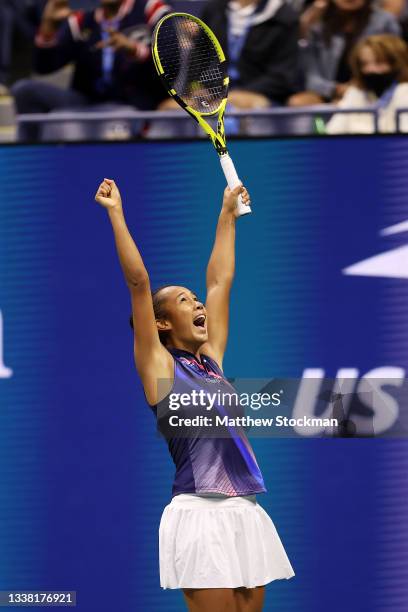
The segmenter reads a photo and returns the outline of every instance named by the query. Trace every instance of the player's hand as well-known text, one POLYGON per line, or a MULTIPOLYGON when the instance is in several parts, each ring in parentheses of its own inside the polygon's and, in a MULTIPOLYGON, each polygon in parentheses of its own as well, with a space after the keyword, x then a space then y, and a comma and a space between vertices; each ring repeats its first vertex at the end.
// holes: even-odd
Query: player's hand
POLYGON ((232 190, 227 186, 224 193, 222 209, 226 212, 234 214, 237 218, 238 214, 238 208, 237 206, 238 196, 241 195, 241 198, 244 205, 250 206, 250 197, 248 192, 246 188, 241 184, 232 190))
POLYGON ((118 210, 122 210, 122 203, 120 193, 118 188, 113 180, 105 178, 99 187, 96 193, 95 198, 96 202, 100 203, 101 205, 109 210, 117 209, 118 210))

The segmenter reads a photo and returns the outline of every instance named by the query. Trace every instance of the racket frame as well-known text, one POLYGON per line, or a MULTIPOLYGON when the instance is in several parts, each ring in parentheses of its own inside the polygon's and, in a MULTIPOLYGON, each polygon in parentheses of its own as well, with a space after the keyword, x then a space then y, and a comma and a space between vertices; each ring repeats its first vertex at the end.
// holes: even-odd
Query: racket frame
MULTIPOLYGON (((234 168, 227 149, 224 122, 224 118, 228 95, 229 77, 225 70, 226 64, 226 59, 222 48, 217 38, 208 25, 199 18, 193 15, 182 12, 173 12, 162 17, 156 25, 153 32, 152 41, 152 56, 155 67, 164 87, 171 97, 188 113, 194 118, 211 140, 221 160, 224 156, 228 158, 228 164, 221 163, 222 168, 226 177, 229 187, 232 189, 241 183, 234 168), (217 109, 210 112, 201 112, 197 111, 187 104, 179 96, 174 88, 171 88, 165 77, 165 72, 159 57, 158 48, 158 34, 161 27, 164 22, 173 17, 186 17, 194 21, 203 29, 214 45, 217 54, 220 61, 220 65, 224 74, 223 85, 225 89, 225 94, 217 109), (217 116, 218 114, 217 127, 217 133, 203 117, 217 116)), ((240 216, 251 212, 250 207, 243 204, 241 196, 238 196, 238 212, 240 216)))

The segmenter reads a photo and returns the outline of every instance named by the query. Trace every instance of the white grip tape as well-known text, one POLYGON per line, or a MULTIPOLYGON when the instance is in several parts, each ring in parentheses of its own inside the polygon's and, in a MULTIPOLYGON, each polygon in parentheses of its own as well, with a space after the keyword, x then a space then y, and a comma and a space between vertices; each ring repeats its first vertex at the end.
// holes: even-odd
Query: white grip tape
MULTIPOLYGON (((230 189, 233 189, 241 183, 232 160, 228 154, 220 155, 220 162, 227 182, 230 189)), ((239 216, 240 215, 251 213, 251 208, 243 204, 241 196, 239 194, 237 204, 239 216)))

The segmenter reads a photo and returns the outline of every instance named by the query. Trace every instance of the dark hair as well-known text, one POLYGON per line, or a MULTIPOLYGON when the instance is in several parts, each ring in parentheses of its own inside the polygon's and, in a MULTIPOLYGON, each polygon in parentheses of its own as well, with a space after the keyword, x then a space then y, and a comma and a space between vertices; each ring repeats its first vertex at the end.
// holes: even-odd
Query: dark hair
MULTIPOLYGON (((172 285, 162 285, 151 292, 154 314, 156 320, 164 318, 166 315, 166 311, 164 307, 165 299, 159 294, 163 289, 174 286, 172 285)), ((165 347, 167 341, 168 331, 159 331, 159 337, 161 342, 165 347)), ((133 316, 131 313, 129 320, 130 327, 134 330, 133 320, 133 316)))
MULTIPOLYGON (((323 40, 326 46, 329 46, 332 36, 341 32, 343 25, 343 21, 340 17, 339 10, 335 4, 334 0, 330 0, 327 8, 322 18, 322 30, 323 40)), ((354 26, 352 36, 356 40, 366 26, 374 9, 374 0, 365 0, 364 5, 358 10, 353 12, 354 22, 354 26)))

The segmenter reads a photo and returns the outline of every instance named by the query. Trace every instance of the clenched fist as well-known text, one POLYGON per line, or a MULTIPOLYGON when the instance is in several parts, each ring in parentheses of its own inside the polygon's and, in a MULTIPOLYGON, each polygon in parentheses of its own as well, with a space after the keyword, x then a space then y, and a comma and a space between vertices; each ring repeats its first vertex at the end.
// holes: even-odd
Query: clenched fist
POLYGON ((95 198, 96 202, 100 203, 104 207, 108 209, 115 209, 122 210, 122 203, 120 193, 118 188, 113 180, 105 178, 99 187, 96 193, 95 198))

